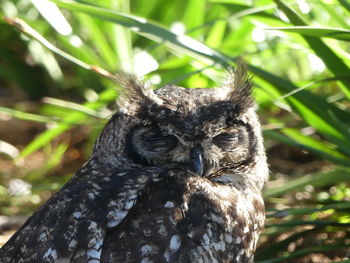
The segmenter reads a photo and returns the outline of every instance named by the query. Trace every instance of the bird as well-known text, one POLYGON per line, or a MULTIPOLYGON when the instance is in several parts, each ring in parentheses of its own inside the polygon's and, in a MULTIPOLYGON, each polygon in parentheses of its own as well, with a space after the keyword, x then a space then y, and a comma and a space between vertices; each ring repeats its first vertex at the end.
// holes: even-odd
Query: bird
POLYGON ((65 185, 34 213, 0 250, 0 263, 112 263, 126 262, 155 263, 160 262, 197 263, 254 262, 254 255, 260 234, 264 226, 265 212, 262 190, 268 178, 268 169, 260 124, 252 94, 252 79, 244 61, 239 59, 234 69, 228 69, 224 80, 215 88, 184 88, 169 84, 155 90, 150 83, 128 74, 117 74, 116 81, 123 87, 118 100, 118 110, 109 120, 96 141, 89 159, 82 167, 65 185))

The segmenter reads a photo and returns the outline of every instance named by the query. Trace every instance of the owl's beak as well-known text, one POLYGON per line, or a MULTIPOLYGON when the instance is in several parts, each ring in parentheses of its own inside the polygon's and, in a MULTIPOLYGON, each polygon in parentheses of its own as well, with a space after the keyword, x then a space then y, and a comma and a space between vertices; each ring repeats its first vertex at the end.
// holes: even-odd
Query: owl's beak
POLYGON ((203 160, 203 148, 199 145, 195 145, 190 151, 190 156, 192 160, 194 167, 195 170, 198 175, 202 176, 203 174, 204 169, 203 160))

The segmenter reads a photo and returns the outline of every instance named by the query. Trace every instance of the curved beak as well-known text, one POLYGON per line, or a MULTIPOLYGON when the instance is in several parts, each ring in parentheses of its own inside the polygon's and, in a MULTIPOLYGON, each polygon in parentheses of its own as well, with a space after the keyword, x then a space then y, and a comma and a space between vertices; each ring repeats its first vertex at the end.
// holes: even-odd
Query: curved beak
POLYGON ((192 160, 194 167, 195 170, 198 175, 202 176, 203 174, 204 167, 203 162, 203 148, 199 145, 195 145, 190 151, 190 156, 192 160))

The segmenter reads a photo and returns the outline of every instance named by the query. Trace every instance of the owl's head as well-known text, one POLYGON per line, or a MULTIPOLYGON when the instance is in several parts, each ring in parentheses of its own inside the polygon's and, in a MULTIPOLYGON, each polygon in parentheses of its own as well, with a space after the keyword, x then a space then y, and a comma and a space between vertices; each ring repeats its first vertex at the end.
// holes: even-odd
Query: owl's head
POLYGON ((120 111, 110 120, 95 147, 95 151, 103 159, 111 164, 120 165, 121 162, 133 165, 150 166, 177 166, 190 172, 223 183, 231 180, 234 176, 251 174, 261 187, 267 176, 267 168, 259 121, 254 110, 251 89, 252 85, 244 63, 239 63, 234 71, 229 71, 226 81, 222 87, 213 89, 199 88, 187 89, 175 86, 165 86, 155 91, 150 87, 132 77, 120 77, 119 82, 125 87, 125 94, 120 97, 119 101, 120 111))

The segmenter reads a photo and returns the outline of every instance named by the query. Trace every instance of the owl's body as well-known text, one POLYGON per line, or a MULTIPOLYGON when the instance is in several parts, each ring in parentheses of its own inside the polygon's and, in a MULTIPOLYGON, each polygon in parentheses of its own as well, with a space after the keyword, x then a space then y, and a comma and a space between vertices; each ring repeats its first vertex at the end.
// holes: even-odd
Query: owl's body
POLYGON ((259 235, 264 223, 264 205, 261 195, 261 190, 267 178, 267 168, 259 122, 253 109, 250 94, 251 85, 242 66, 238 66, 234 78, 229 79, 225 87, 216 89, 185 89, 177 87, 165 87, 154 92, 129 76, 118 80, 129 90, 126 97, 122 98, 120 111, 112 117, 97 141, 92 155, 87 163, 66 185, 35 213, 15 235, 0 250, 0 263, 53 262, 61 263, 80 262, 96 263, 133 262, 253 262, 253 257, 259 235))

